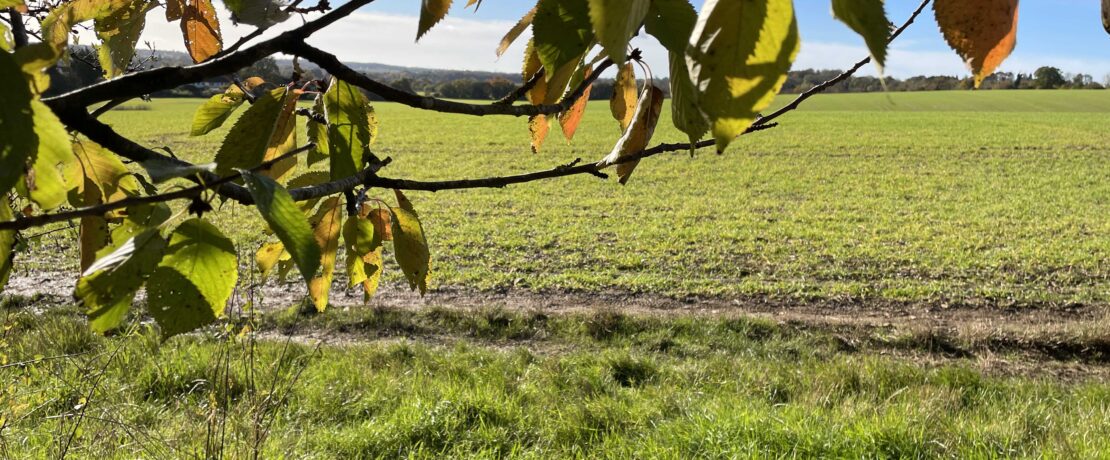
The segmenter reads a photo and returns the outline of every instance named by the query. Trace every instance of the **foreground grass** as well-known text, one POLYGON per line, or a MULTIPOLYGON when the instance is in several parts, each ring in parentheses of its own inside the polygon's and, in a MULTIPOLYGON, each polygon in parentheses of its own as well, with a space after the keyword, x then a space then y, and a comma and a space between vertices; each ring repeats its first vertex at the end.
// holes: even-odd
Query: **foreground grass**
MULTIPOLYGON (((996 306, 1110 304, 1110 162, 1106 162, 1110 141, 1110 91, 925 92, 921 93, 822 95, 782 120, 782 126, 744 138, 725 155, 679 153, 642 163, 628 187, 586 176, 493 190, 410 194, 425 223, 434 255, 433 283, 489 289, 616 290, 674 295, 763 296, 811 299, 885 299, 996 306)), ((470 118, 425 113, 391 104, 376 104, 382 129, 375 151, 396 161, 382 174, 423 179, 478 177, 548 168, 580 157, 589 162, 609 151, 618 134, 604 103, 593 103, 574 142, 568 146, 554 130, 540 155, 528 154, 528 135, 523 121, 506 117, 470 118)), ((200 162, 210 162, 227 128, 196 139, 186 136, 197 100, 158 100, 141 110, 112 111, 104 119, 149 147, 169 146, 178 156, 200 162)), ((244 265, 263 237, 262 224, 252 210, 226 204, 212 217, 243 246, 244 265)), ((46 236, 34 254, 20 261, 39 268, 75 267, 73 230, 46 236)), ((672 142, 684 140, 665 118, 655 140, 672 142)), ((397 281, 396 268, 389 267, 387 281, 397 281)))
POLYGON ((933 367, 867 352, 850 352, 832 335, 743 318, 625 316, 610 312, 558 315, 487 310, 354 310, 305 320, 286 315, 264 317, 257 326, 267 338, 257 342, 210 333, 179 337, 163 344, 145 325, 136 324, 129 335, 107 339, 91 335, 74 310, 61 309, 39 314, 9 306, 2 348, 7 365, 0 369, 0 457, 33 458, 57 455, 74 432, 68 453, 78 458, 198 457, 222 452, 232 458, 247 457, 256 444, 265 458, 396 458, 400 457, 633 458, 841 457, 846 458, 929 457, 1028 457, 1095 458, 1110 455, 1110 386, 1100 382, 1063 382, 1037 378, 983 376, 963 360, 933 367), (281 332, 330 336, 333 343, 317 347, 312 340, 291 342, 279 338, 281 332))

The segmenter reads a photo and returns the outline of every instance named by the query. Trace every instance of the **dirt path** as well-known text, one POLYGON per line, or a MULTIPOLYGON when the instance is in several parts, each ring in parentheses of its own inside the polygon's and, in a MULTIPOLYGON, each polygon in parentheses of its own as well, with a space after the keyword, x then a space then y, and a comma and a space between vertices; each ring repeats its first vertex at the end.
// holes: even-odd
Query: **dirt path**
MULTIPOLYGON (((1110 369, 1110 318, 1104 306, 1075 306, 1066 309, 974 307, 948 307, 922 302, 868 301, 796 301, 773 299, 675 298, 649 294, 608 291, 595 293, 515 291, 483 292, 457 287, 442 287, 422 297, 398 286, 386 286, 368 303, 363 305, 361 292, 347 291, 337 282, 332 294, 333 308, 362 306, 407 309, 434 307, 469 309, 495 308, 552 313, 590 313, 603 310, 635 315, 760 316, 794 328, 830 331, 849 349, 876 348, 926 361, 953 358, 979 360, 978 367, 1001 368, 1003 373, 1027 373, 1033 367, 1055 374, 1102 374, 1110 369)), ((4 293, 35 298, 36 307, 72 302, 73 274, 34 272, 14 274, 4 293)), ((301 283, 267 283, 256 290, 238 290, 234 302, 242 306, 250 296, 264 309, 284 308, 299 303, 306 293, 301 283)), ((345 341, 359 338, 346 336, 345 341)))

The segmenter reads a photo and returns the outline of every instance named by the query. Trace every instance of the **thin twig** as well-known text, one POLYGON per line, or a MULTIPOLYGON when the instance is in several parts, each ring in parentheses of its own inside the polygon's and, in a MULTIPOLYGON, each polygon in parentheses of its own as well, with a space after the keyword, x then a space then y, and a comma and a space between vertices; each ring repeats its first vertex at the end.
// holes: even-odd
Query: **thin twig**
MULTIPOLYGON (((40 227, 51 223, 71 220, 80 217, 102 215, 110 211, 142 204, 158 203, 199 196, 203 192, 240 179, 244 174, 237 172, 207 184, 203 184, 173 192, 154 195, 126 198, 94 206, 86 207, 63 212, 21 218, 11 221, 0 222, 0 230, 20 230, 33 227, 40 227)), ((277 163, 298 154, 312 149, 315 145, 310 143, 267 161, 251 169, 252 172, 268 169, 277 163)))

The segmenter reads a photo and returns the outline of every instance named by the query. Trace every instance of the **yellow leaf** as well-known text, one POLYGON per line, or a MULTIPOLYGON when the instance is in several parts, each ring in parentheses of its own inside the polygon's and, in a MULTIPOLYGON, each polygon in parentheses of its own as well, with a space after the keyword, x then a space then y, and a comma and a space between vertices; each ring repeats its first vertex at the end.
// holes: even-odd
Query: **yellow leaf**
MULTIPOLYGON (((219 23, 211 0, 187 0, 181 13, 181 20, 180 24, 185 45, 194 62, 199 63, 206 60, 220 51, 222 46, 222 40, 219 23)), ((167 16, 171 9, 167 4, 167 16)), ((170 0, 170 4, 177 0, 170 0)))
POLYGON ((422 225, 411 203, 399 190, 395 190, 398 206, 389 208, 393 215, 393 220, 392 224, 394 251, 397 262, 413 290, 419 289, 422 296, 426 293, 428 277, 430 269, 430 254, 422 225))
POLYGON ((621 132, 626 131, 635 113, 635 109, 637 100, 637 90, 633 63, 629 62, 621 66, 614 84, 613 93, 610 100, 610 108, 613 116, 620 124, 621 132))
POLYGON ((326 309, 335 267, 336 258, 341 230, 341 214, 340 197, 336 196, 323 201, 316 215, 311 219, 314 237, 321 250, 321 273, 312 279, 309 283, 309 292, 317 311, 322 312, 326 309))
POLYGON ((81 218, 80 223, 79 235, 80 255, 80 264, 82 273, 97 260, 97 252, 108 246, 110 239, 106 220, 100 216, 87 216, 81 218))
POLYGON ((538 153, 543 144, 550 129, 548 120, 545 115, 537 115, 529 118, 529 130, 531 137, 531 150, 534 154, 538 153))
MULTIPOLYGON (((275 123, 263 157, 263 162, 275 159, 296 148, 296 138, 297 128, 295 111, 297 102, 302 91, 295 89, 289 91, 283 102, 283 106, 275 123)), ((262 173, 276 181, 280 182, 294 170, 297 164, 297 157, 290 157, 278 162, 262 173)))
POLYGON ((284 245, 280 242, 265 243, 257 252, 255 259, 262 278, 264 281, 271 271, 283 258, 288 259, 292 259, 285 250, 284 245))
POLYGON ((536 7, 534 7, 522 17, 506 34, 502 39, 496 51, 498 57, 502 56, 509 47, 531 24, 536 13, 536 7))
POLYGON ((937 22, 948 44, 963 58, 974 75, 975 87, 979 87, 983 79, 993 73, 1010 54, 1016 45, 1016 38, 1018 18, 1018 0, 936 0, 933 5, 937 22))
POLYGON ((708 0, 702 8, 687 51, 687 64, 691 80, 698 91, 699 104, 710 124, 710 128, 717 143, 717 151, 721 152, 753 123, 760 112, 769 106, 787 78, 787 73, 801 45, 792 0, 708 0))
POLYGON ((653 134, 661 113, 664 96, 663 91, 653 85, 647 85, 643 90, 637 102, 637 108, 629 127, 619 140, 611 153, 603 159, 600 165, 605 166, 617 164, 617 173, 621 184, 625 184, 638 163, 638 160, 619 162, 620 159, 637 154, 645 149, 653 134))
POLYGON ((124 7, 117 9, 95 21, 95 28, 97 36, 102 42, 98 50, 98 56, 101 64, 104 69, 106 78, 113 78, 124 73, 134 56, 137 42, 145 26, 145 15, 157 4, 146 0, 134 0, 124 7))

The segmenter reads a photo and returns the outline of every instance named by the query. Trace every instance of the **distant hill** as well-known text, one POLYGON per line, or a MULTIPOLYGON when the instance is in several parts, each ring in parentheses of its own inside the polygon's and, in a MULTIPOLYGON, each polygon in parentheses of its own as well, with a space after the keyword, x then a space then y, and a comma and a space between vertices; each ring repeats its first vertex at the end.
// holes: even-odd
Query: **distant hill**
MULTIPOLYGON (((353 62, 343 62, 349 67, 357 71, 387 82, 401 79, 420 80, 435 84, 464 79, 469 79, 483 81, 501 79, 516 83, 521 81, 521 74, 511 73, 488 72, 399 66, 377 63, 353 62)), ((283 73, 292 73, 292 59, 276 59, 276 63, 283 73)), ((301 61, 302 68, 316 75, 321 75, 326 73, 310 62, 301 61)))

